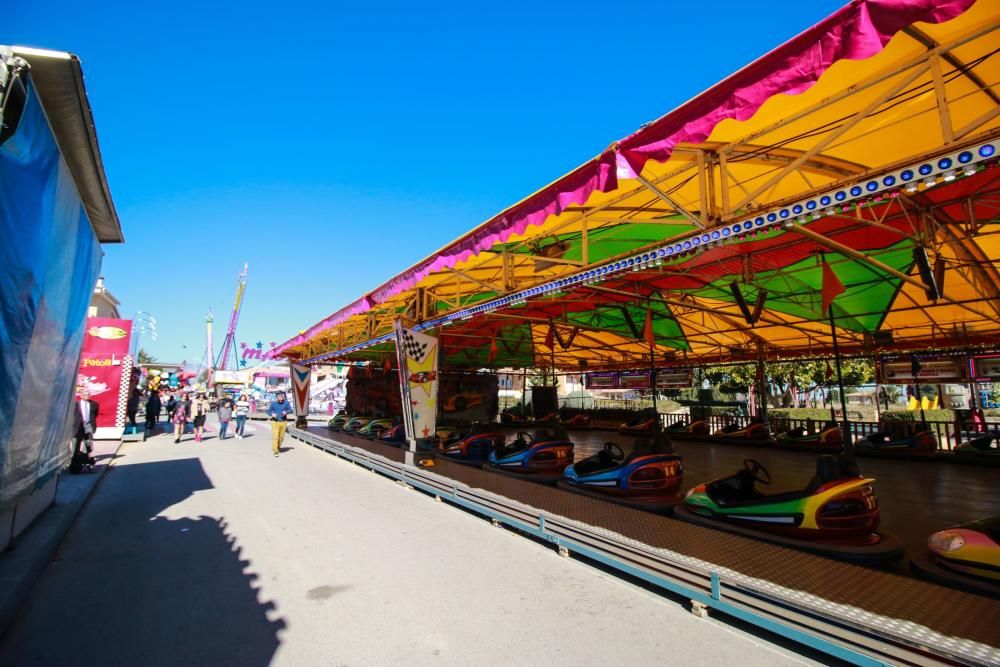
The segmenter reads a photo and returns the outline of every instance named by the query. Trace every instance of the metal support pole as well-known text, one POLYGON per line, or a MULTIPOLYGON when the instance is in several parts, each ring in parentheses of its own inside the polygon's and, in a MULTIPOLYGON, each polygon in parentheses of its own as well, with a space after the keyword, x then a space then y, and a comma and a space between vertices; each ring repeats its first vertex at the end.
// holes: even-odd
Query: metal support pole
POLYGON ((911 355, 911 369, 913 373, 916 398, 920 412, 922 422, 926 422, 926 416, 923 406, 923 402, 921 394, 921 386, 919 382, 919 363, 915 355, 911 355))
POLYGON ((762 423, 767 423, 767 395, 765 390, 767 383, 765 369, 765 346, 763 340, 757 340, 757 353, 756 376, 759 401, 757 417, 761 420, 762 423))
POLYGON ((837 334, 832 303, 828 310, 828 312, 835 358, 835 365, 842 412, 842 424, 843 432, 844 452, 853 458, 854 454, 853 439, 852 441, 850 426, 848 419, 846 405, 846 399, 844 389, 837 334))
POLYGON ((653 450, 658 453, 662 452, 673 453, 672 442, 668 438, 665 444, 660 422, 660 416, 658 410, 656 373, 655 353, 655 349, 652 343, 648 343, 650 358, 650 378, 652 390, 652 403, 654 415, 653 434, 653 450))
POLYGON ((522 371, 522 387, 521 410, 521 417, 526 419, 526 392, 527 374, 527 370, 525 367, 522 371))

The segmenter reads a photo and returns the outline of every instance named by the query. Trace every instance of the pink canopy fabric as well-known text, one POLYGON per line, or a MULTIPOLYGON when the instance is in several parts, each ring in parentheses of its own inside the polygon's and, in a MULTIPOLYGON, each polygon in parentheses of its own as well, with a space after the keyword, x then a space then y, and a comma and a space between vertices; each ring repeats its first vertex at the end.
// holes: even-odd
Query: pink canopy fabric
POLYGON ((747 120, 770 98, 778 94, 797 94, 809 89, 832 64, 843 59, 863 60, 879 53, 898 31, 916 22, 940 23, 956 17, 974 4, 975 0, 853 0, 849 4, 680 107, 624 139, 574 171, 483 224, 437 253, 403 272, 341 310, 275 348, 274 355, 301 344, 384 301, 414 287, 429 274, 454 265, 488 249, 564 210, 567 206, 584 203, 594 191, 609 192, 617 189, 619 157, 635 172, 640 173, 647 160, 668 161, 676 144, 704 142, 719 123, 728 119, 747 120))

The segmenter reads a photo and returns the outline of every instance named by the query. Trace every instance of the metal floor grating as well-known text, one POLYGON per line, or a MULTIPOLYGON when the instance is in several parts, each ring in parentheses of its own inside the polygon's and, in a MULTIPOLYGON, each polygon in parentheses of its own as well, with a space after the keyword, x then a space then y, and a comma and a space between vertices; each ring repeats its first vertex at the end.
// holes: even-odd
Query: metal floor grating
POLYGON ((439 459, 430 470, 404 466, 405 454, 401 449, 317 427, 308 427, 308 439, 348 447, 388 473, 426 480, 431 486, 460 495, 464 488, 476 493, 478 501, 508 510, 515 518, 530 524, 542 518, 546 531, 577 541, 592 541, 605 551, 627 546, 633 560, 645 553, 654 559, 702 574, 689 582, 704 589, 705 576, 713 572, 751 596, 762 595, 780 605, 788 605, 818 617, 862 629, 901 645, 921 648, 971 664, 1000 664, 1000 602, 877 570, 856 566, 562 491, 558 489, 439 459))

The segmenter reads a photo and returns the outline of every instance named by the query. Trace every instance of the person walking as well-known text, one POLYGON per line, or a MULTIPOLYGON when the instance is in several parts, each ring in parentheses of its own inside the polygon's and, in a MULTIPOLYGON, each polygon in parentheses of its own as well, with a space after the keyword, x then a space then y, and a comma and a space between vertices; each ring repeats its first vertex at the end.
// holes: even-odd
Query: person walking
POLYGON ((135 389, 127 402, 126 409, 126 413, 129 425, 136 426, 136 417, 140 402, 142 393, 140 389, 135 389))
POLYGON ((201 442, 205 423, 208 414, 210 410, 210 406, 209 402, 203 393, 199 392, 191 405, 191 413, 193 420, 195 438, 196 442, 201 442))
POLYGON ((173 420, 173 412, 176 407, 177 403, 175 396, 172 392, 168 394, 168 398, 165 405, 167 414, 167 420, 172 423, 173 420))
POLYGON ((90 399, 88 390, 82 388, 79 392, 79 397, 74 406, 74 450, 70 465, 70 472, 76 474, 83 470, 84 465, 94 465, 94 460, 90 455, 93 447, 92 440, 97 427, 97 419, 99 408, 97 402, 90 399))
POLYGON ((284 392, 278 392, 276 396, 276 400, 271 403, 268 410, 268 414, 272 422, 272 445, 273 455, 276 459, 279 456, 280 448, 284 438, 287 427, 286 416, 292 412, 291 404, 286 401, 284 392))
POLYGON ((157 425, 160 411, 162 406, 158 390, 151 391, 146 403, 146 427, 147 431, 153 431, 157 425))
POLYGON ((235 404, 236 434, 237 439, 243 439, 245 426, 247 420, 249 415, 250 408, 250 404, 245 394, 241 394, 235 404))
POLYGON ((175 438, 174 442, 179 443, 186 427, 188 417, 189 401, 182 400, 176 403, 172 413, 171 420, 174 425, 175 438))
POLYGON ((227 398, 221 402, 217 410, 220 428, 219 435, 219 439, 222 440, 226 439, 229 424, 233 414, 233 409, 230 400, 227 398))

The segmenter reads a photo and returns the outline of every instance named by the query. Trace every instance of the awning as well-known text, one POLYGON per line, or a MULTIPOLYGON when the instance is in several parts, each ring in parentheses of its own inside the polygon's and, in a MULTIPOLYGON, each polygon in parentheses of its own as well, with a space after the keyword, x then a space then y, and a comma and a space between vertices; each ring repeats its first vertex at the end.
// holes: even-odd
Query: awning
POLYGON ((279 354, 314 361, 331 357, 369 358, 381 354, 379 342, 397 317, 430 324, 450 323, 441 331, 446 360, 455 365, 542 365, 602 367, 638 364, 649 351, 642 334, 647 311, 655 323, 655 354, 695 361, 747 358, 761 345, 773 355, 823 354, 831 350, 830 326, 822 309, 823 261, 846 289, 833 303, 836 325, 845 349, 871 349, 876 333, 891 331, 895 345, 918 347, 995 342, 1000 330, 998 202, 1000 189, 993 151, 1000 132, 1000 38, 1000 5, 986 0, 857 0, 682 106, 612 146, 591 161, 519 203, 277 348, 279 354), (935 268, 944 278, 943 294, 925 294, 935 268))
POLYGON ((41 101, 57 144, 72 174, 89 219, 100 243, 119 243, 124 241, 121 226, 110 193, 97 140, 96 130, 85 88, 79 59, 70 53, 16 46, 8 48, 0 46, 0 56, 22 57, 30 66, 30 77, 41 101))

